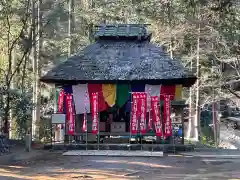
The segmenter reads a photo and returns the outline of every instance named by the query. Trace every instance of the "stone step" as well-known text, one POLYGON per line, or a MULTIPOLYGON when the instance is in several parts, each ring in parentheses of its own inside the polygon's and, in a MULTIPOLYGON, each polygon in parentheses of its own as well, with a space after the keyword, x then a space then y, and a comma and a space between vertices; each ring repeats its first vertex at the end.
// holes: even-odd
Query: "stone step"
POLYGON ((62 154, 65 156, 111 156, 134 157, 161 157, 163 156, 163 152, 162 151, 158 152, 144 151, 133 151, 109 150, 71 150, 73 151, 68 151, 62 154))

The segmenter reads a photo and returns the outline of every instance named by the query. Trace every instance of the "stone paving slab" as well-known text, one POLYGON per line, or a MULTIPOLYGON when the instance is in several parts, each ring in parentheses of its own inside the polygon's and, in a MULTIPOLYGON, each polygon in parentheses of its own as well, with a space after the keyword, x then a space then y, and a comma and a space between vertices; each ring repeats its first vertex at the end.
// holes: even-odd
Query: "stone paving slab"
POLYGON ((105 151, 99 150, 71 150, 73 151, 68 151, 62 154, 65 156, 114 156, 131 157, 161 157, 163 156, 163 152, 159 152, 143 151, 130 151, 112 150, 103 150, 105 151))
POLYGON ((236 150, 238 151, 214 151, 216 152, 212 151, 208 152, 207 151, 203 152, 193 152, 181 153, 181 155, 186 156, 200 157, 203 158, 229 158, 227 159, 235 158, 233 159, 237 158, 240 158, 240 151, 236 150))

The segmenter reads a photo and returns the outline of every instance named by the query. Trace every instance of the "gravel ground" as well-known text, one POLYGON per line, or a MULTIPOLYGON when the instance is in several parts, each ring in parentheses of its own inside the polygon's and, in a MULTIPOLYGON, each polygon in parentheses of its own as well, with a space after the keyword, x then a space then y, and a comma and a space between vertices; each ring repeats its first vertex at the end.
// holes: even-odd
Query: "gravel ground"
POLYGON ((201 158, 193 157, 176 156, 170 155, 165 157, 151 158, 108 157, 86 156, 62 156, 62 153, 45 152, 43 154, 23 160, 16 160, 10 163, 5 163, 5 165, 0 165, 0 180, 55 180, 59 179, 64 180, 71 180, 75 179, 88 180, 92 179, 121 180, 133 179, 160 180, 201 180, 205 179, 218 180, 227 180, 240 178, 240 173, 239 169, 240 165, 240 158, 238 159, 201 158))

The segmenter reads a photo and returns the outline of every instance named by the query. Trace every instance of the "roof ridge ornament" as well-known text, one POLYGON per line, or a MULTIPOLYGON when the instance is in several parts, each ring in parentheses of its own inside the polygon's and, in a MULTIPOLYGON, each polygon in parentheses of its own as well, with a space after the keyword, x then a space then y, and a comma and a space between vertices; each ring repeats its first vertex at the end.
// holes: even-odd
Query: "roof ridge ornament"
POLYGON ((95 37, 96 40, 131 40, 146 41, 146 40, 150 41, 151 37, 151 35, 147 30, 147 24, 103 24, 105 25, 96 26, 97 28, 97 30, 94 37, 95 37))

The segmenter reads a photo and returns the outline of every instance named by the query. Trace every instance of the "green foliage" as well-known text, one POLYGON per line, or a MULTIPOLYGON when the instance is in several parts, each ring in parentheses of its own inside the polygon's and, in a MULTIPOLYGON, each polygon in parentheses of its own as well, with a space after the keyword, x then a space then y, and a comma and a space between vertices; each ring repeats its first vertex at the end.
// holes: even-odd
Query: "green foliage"
POLYGON ((206 125, 205 127, 201 129, 201 143, 205 145, 212 146, 216 145, 214 143, 214 136, 212 128, 208 126, 208 128, 206 125))
POLYGON ((48 141, 48 143, 51 142, 51 134, 53 131, 52 127, 51 120, 52 119, 48 118, 41 117, 40 125, 39 134, 40 135, 39 139, 43 142, 47 143, 48 141))
MULTIPOLYGON (((22 139, 26 136, 25 135, 31 124, 31 113, 33 106, 32 102, 31 101, 31 94, 23 93, 19 92, 21 91, 14 90, 10 90, 10 93, 9 91, 11 98, 10 103, 11 115, 12 121, 13 123, 11 128, 13 133, 13 136, 18 139, 22 139)), ((3 106, 0 107, 1 111, 2 113, 3 111, 3 106)))

